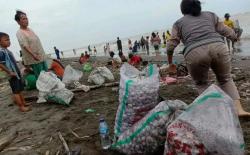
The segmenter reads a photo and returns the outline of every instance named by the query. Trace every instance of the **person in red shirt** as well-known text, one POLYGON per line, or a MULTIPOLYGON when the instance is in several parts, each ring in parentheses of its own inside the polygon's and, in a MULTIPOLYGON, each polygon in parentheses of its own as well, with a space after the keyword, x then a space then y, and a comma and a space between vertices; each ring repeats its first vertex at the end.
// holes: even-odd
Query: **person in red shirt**
POLYGON ((82 53, 79 59, 79 63, 82 64, 85 62, 86 62, 85 55, 82 53))
POLYGON ((130 64, 134 66, 137 66, 141 64, 142 60, 142 58, 141 57, 137 55, 133 55, 131 52, 129 55, 129 60, 130 58, 129 63, 130 64))
POLYGON ((90 55, 86 52, 88 51, 85 51, 85 55, 82 53, 79 59, 79 63, 82 64, 83 64, 88 61, 88 60, 90 57, 90 55))

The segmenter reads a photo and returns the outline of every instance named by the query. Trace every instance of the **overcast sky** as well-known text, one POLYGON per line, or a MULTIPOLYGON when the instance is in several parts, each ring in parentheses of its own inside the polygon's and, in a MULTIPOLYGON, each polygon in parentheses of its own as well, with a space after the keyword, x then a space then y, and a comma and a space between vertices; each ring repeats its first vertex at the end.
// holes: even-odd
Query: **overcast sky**
MULTIPOLYGON (((18 53, 20 48, 16 38, 16 32, 19 28, 18 24, 14 21, 15 10, 18 9, 25 11, 29 17, 30 26, 41 39, 44 49, 48 52, 53 52, 53 46, 57 46, 60 50, 70 49, 84 46, 90 44, 116 39, 117 35, 121 38, 137 35, 141 33, 150 32, 154 30, 170 28, 175 20, 182 16, 179 8, 180 0, 0 0, 1 9, 0 10, 0 31, 8 33, 10 36, 12 44, 10 48, 14 53, 18 53)), ((215 12, 220 16, 223 16, 226 11, 232 14, 242 13, 250 11, 250 0, 202 0, 202 4, 203 10, 207 10, 215 12)))

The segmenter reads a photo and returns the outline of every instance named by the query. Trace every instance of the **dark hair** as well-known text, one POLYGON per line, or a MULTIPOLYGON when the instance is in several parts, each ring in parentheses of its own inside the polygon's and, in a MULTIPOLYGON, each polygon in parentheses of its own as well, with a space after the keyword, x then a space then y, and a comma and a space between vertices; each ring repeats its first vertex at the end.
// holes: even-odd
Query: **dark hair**
POLYGON ((112 59, 115 54, 113 51, 111 52, 110 53, 110 57, 112 57, 112 59))
POLYGON ((182 0, 181 5, 181 11, 183 15, 186 15, 199 16, 201 12, 201 2, 198 0, 182 0))
POLYGON ((152 35, 155 39, 156 35, 153 31, 152 35))
POLYGON ((25 15, 27 14, 21 11, 17 10, 15 16, 15 21, 19 22, 21 17, 21 15, 25 15))
POLYGON ((10 36, 6 33, 2 32, 0 32, 0 39, 2 39, 4 37, 8 37, 10 36))

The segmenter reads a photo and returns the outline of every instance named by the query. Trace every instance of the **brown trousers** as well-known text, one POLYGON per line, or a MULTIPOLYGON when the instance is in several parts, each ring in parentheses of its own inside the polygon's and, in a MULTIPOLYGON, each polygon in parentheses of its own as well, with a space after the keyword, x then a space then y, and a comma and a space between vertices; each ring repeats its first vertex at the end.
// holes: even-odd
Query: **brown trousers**
POLYGON ((190 51, 185 57, 186 63, 187 61, 187 66, 189 73, 194 81, 198 89, 199 93, 201 93, 209 86, 208 79, 208 73, 210 68, 212 69, 216 76, 219 85, 221 89, 229 95, 233 100, 237 100, 240 99, 239 93, 231 76, 231 58, 229 53, 225 44, 221 42, 215 42, 217 43, 212 43, 200 46, 190 51))

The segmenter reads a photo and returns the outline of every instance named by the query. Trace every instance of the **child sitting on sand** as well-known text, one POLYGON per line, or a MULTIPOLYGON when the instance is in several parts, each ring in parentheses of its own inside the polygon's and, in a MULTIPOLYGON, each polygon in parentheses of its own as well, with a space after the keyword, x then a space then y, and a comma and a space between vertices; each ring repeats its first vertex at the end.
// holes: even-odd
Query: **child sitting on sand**
POLYGON ((121 64, 122 62, 120 57, 116 55, 115 54, 112 50, 110 53, 110 55, 111 59, 109 63, 110 65, 111 63, 113 67, 118 68, 121 64))
POLYGON ((18 69, 16 61, 12 53, 12 52, 7 49, 10 45, 10 42, 9 35, 5 33, 1 32, 0 33, 0 68, 4 71, 10 76, 9 82, 13 93, 13 97, 15 102, 19 107, 20 111, 25 112, 30 110, 30 108, 26 106, 24 98, 22 94, 23 89, 24 91, 24 86, 22 82, 21 75, 19 69, 18 69))
POLYGON ((122 54, 120 51, 119 56, 122 62, 127 62, 127 60, 125 56, 124 57, 123 52, 122 54))

